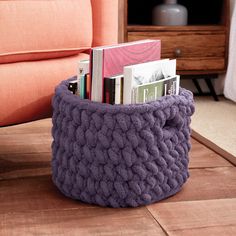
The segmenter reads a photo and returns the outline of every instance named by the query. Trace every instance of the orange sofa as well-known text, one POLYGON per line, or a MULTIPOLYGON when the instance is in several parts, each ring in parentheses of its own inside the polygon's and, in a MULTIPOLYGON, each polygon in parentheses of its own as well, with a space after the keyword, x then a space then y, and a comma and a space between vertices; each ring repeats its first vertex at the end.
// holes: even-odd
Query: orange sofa
POLYGON ((0 98, 1 102, 0 109, 0 126, 11 125, 43 118, 51 116, 51 98, 54 92, 54 88, 60 81, 77 74, 77 64, 80 59, 88 58, 88 49, 92 46, 118 43, 118 0, 72 0, 24 1, 19 1, 0 1, 0 98))

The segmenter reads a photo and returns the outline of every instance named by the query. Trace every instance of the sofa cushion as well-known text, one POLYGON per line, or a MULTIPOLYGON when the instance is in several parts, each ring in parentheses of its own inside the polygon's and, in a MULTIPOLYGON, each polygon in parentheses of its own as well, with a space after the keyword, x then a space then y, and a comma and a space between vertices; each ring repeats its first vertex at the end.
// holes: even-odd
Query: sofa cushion
POLYGON ((35 60, 62 57, 76 54, 86 50, 91 47, 92 41, 92 12, 90 0, 64 0, 32 1, 0 1, 0 63, 7 63, 11 62, 35 60))
POLYGON ((0 126, 4 126, 12 124, 15 124, 38 119, 50 116, 52 108, 51 105, 51 98, 54 93, 54 89, 59 83, 61 81, 73 76, 77 73, 76 69, 78 64, 78 61, 84 59, 88 59, 89 55, 87 54, 81 53, 78 55, 62 58, 36 61, 12 63, 0 65, 0 100, 5 102, 1 102, 0 117, 0 126))

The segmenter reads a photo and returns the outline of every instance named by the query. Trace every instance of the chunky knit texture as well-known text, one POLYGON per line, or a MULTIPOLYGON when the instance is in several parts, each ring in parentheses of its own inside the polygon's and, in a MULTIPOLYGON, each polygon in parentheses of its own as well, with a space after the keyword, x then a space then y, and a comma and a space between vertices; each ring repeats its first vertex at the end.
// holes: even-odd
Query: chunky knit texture
POLYGON ((86 99, 82 100, 78 96, 71 94, 67 87, 69 80, 63 82, 56 88, 53 100, 53 124, 52 133, 53 137, 52 150, 53 155, 52 164, 53 181, 60 190, 67 196, 84 202, 113 207, 135 207, 152 203, 177 193, 188 177, 188 153, 190 149, 190 118, 194 111, 193 97, 191 92, 181 88, 180 95, 166 96, 157 101, 145 104, 127 105, 114 105, 92 102, 86 99))

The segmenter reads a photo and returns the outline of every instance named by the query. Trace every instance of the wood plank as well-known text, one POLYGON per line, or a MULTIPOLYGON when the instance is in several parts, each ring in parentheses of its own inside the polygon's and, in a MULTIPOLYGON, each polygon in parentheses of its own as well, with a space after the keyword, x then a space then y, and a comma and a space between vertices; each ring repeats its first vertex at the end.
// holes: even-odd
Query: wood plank
POLYGON ((165 203, 154 204, 147 207, 151 213, 169 235, 182 235, 180 236, 191 235, 236 235, 236 198, 231 199, 225 199, 196 201, 165 203), (225 232, 222 234, 220 232, 225 232))
POLYGON ((118 0, 118 42, 121 43, 125 42, 127 39, 126 40, 127 32, 127 28, 126 30, 127 24, 127 1, 125 0, 118 0))
POLYGON ((191 143, 192 147, 189 154, 190 159, 189 168, 197 168, 216 167, 222 167, 233 166, 232 164, 223 158, 218 154, 193 138, 191 138, 191 143))
POLYGON ((20 212, 32 210, 36 210, 38 211, 42 210, 75 208, 79 208, 85 205, 88 207, 95 207, 88 204, 84 204, 78 201, 73 200, 64 196, 56 187, 53 183, 51 179, 52 178, 49 174, 48 176, 41 176, 33 178, 18 179, 8 180, 4 180, 0 181, 0 213, 15 212, 20 212))
POLYGON ((0 180, 7 180, 21 178, 26 178, 30 177, 41 176, 50 175, 51 173, 51 168, 50 166, 49 168, 47 163, 44 164, 47 166, 43 167, 27 166, 18 167, 13 170, 5 170, 1 167, 0 170, 0 180), (3 169, 3 171, 1 170, 3 169))
MULTIPOLYGON (((225 69, 225 65, 226 65, 224 57, 215 57, 217 58, 212 57, 208 57, 204 58, 200 57, 195 57, 197 58, 178 58, 177 63, 177 70, 182 71, 202 71, 207 74, 208 72, 214 73, 218 70, 219 71, 224 71, 225 69)), ((169 58, 174 58, 173 56, 169 58)))
POLYGON ((38 176, 47 175, 51 174, 51 169, 50 165, 51 159, 51 144, 52 140, 51 133, 51 119, 42 119, 44 120, 35 121, 13 126, 4 127, 0 129, 0 180, 29 177, 32 176, 38 176))
POLYGON ((18 134, 37 133, 50 133, 51 131, 52 123, 51 118, 47 118, 49 119, 43 119, 31 122, 24 123, 16 125, 9 126, 3 127, 0 128, 0 135, 9 134, 18 134))
POLYGON ((199 235, 208 236, 224 236, 222 235, 229 236, 235 236, 236 232, 236 226, 234 225, 228 225, 224 226, 214 226, 199 228, 190 229, 180 230, 175 230, 168 234, 170 235, 179 236, 201 236, 199 235))
POLYGON ((20 153, 21 154, 15 153, 17 154, 0 154, 0 180, 12 179, 17 178, 23 178, 33 176, 38 176, 47 175, 51 174, 51 165, 50 167, 51 159, 51 153, 32 153, 28 154, 20 153))
POLYGON ((37 212, 33 211, 16 213, 10 213, 0 214, 0 235, 22 235, 26 236, 31 235, 81 235, 85 236, 92 235, 94 236, 99 235, 128 235, 132 236, 143 235, 155 236, 160 235, 160 236, 165 235, 161 228, 149 213, 146 208, 126 209, 114 209, 97 207, 95 208, 91 208, 83 207, 85 208, 75 209, 41 211, 37 212))
POLYGON ((208 59, 205 57, 220 58, 224 58, 225 52, 225 37, 226 37, 224 32, 200 31, 194 32, 184 32, 180 31, 174 32, 158 32, 160 31, 152 32, 147 32, 128 32, 128 41, 132 41, 139 40, 147 38, 156 39, 160 39, 162 43, 161 46, 161 52, 162 58, 167 58, 175 56, 179 59, 181 58, 185 59, 190 58, 201 58, 208 59), (175 49, 180 49, 181 53, 177 55, 175 53, 175 49), (217 41, 214 39, 217 37, 217 41))
POLYGON ((195 169, 190 169, 190 177, 184 185, 181 191, 175 195, 165 200, 162 202, 184 201, 203 200, 227 198, 236 198, 236 167, 223 167, 221 168, 217 168, 195 169))
POLYGON ((13 134, 6 134, 0 135, 0 154, 4 154, 23 153, 33 153, 46 152, 50 152, 51 148, 52 138, 49 133, 35 133, 21 134, 17 134, 11 133, 13 134))
POLYGON ((225 33, 216 31, 217 32, 207 31, 187 32, 180 31, 172 32, 161 32, 158 31, 154 32, 132 32, 128 33, 128 41, 134 41, 138 39, 143 39, 147 38, 160 39, 162 43, 161 46, 161 51, 162 57, 171 57, 176 56, 174 53, 176 48, 181 49, 181 55, 178 55, 178 57, 189 58, 200 57, 204 58, 205 57, 224 57, 225 53, 225 33), (217 40, 214 39, 217 37, 217 40))
POLYGON ((226 66, 226 53, 225 49, 226 35, 225 31, 208 31, 204 30, 194 31, 175 31, 155 31, 134 31, 128 32, 128 41, 133 41, 140 40, 148 38, 153 39, 161 39, 162 45, 161 58, 178 58, 177 63, 177 70, 180 71, 207 71, 205 72, 221 70, 224 71, 226 66), (215 38, 219 39, 216 42, 215 38), (178 53, 175 52, 178 50, 178 53))
POLYGON ((211 31, 220 32, 220 31, 224 32, 226 29, 226 27, 222 25, 196 25, 178 26, 164 26, 146 25, 128 25, 127 27, 127 31, 130 32, 140 32, 144 31, 149 32, 154 32, 158 31, 161 32, 165 31, 170 32, 180 31, 184 32, 188 32, 192 34, 195 31, 211 31))
POLYGON ((207 76, 211 76, 211 78, 213 78, 212 75, 225 73, 226 69, 225 71, 225 67, 224 69, 216 70, 208 70, 210 71, 203 70, 199 71, 189 70, 188 71, 182 70, 177 70, 177 74, 181 75, 181 76, 185 75, 183 76, 194 76, 192 75, 198 76, 202 76, 203 79, 203 75, 205 78, 207 74, 207 76))
POLYGON ((17 165, 23 163, 27 164, 28 163, 34 163, 37 165, 41 162, 50 162, 51 160, 52 155, 51 151, 49 152, 31 153, 16 153, 4 154, 0 154, 0 162, 2 166, 4 163, 5 162, 10 162, 7 164, 12 165, 17 165))
POLYGON ((195 200, 202 199, 225 198, 236 197, 236 186, 231 184, 236 182, 236 172, 235 168, 224 168, 206 169, 202 169, 191 170, 194 168, 219 167, 232 167, 234 166, 219 155, 199 142, 191 138, 192 145, 192 149, 190 151, 190 165, 189 163, 190 171, 190 178, 184 186, 182 190, 174 196, 164 201, 172 201, 195 200))

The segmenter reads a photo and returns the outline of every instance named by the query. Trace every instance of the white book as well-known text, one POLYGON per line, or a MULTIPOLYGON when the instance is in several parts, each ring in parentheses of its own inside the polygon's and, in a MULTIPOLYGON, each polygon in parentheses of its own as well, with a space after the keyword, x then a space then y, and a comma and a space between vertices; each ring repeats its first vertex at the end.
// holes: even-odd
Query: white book
POLYGON ((121 76, 117 76, 115 79, 115 104, 122 104, 123 100, 123 92, 122 94, 123 86, 123 75, 119 75, 121 76))
POLYGON ((176 60, 163 59, 163 60, 152 61, 150 62, 133 65, 124 67, 124 75, 123 96, 123 104, 129 104, 134 103, 134 94, 133 94, 136 87, 140 85, 153 82, 164 79, 170 76, 175 76, 176 74, 176 60))
POLYGON ((81 77, 88 73, 89 73, 89 60, 87 59, 83 60, 80 60, 78 63, 77 78, 77 95, 81 94, 80 93, 81 87, 80 89, 81 83, 81 77))
POLYGON ((103 94, 103 53, 103 47, 101 48, 92 49, 92 59, 91 57, 92 69, 91 73, 92 79, 92 87, 91 100, 94 101, 98 102, 102 102, 103 94))

